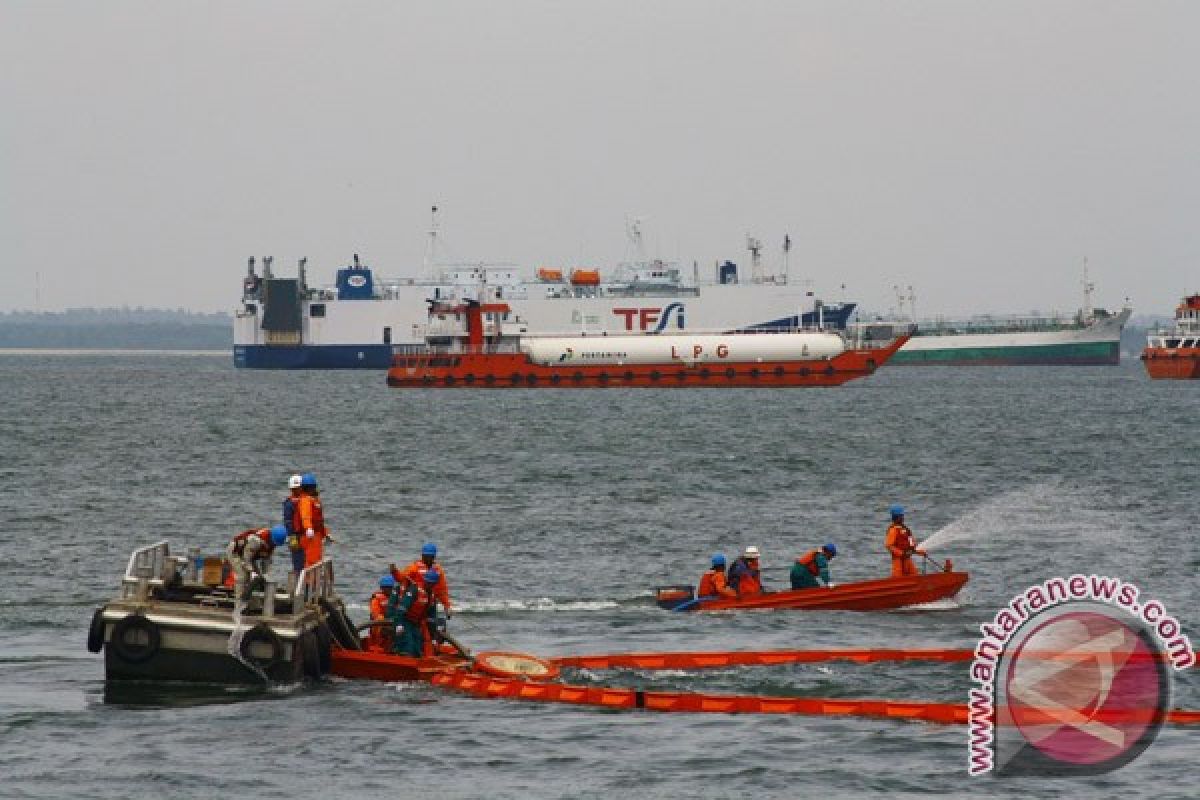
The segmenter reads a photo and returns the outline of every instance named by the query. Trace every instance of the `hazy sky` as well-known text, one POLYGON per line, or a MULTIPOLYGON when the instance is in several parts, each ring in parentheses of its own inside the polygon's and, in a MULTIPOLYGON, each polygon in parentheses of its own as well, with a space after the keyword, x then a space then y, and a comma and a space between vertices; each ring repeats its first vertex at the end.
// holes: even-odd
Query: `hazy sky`
POLYGON ((235 306, 247 256, 273 254, 279 274, 307 255, 312 277, 324 283, 356 251, 388 277, 420 272, 430 204, 440 205, 446 242, 460 258, 537 265, 611 265, 626 255, 625 219, 641 215, 656 253, 710 270, 719 257, 746 263, 745 235, 756 234, 773 260, 785 233, 792 235, 792 275, 811 277, 823 293, 886 309, 897 285, 914 285, 921 314, 1077 309, 1082 259, 1089 257, 1099 305, 1118 305, 1128 295, 1138 313, 1169 313, 1181 294, 1200 285, 1200 2, 854 2, 700 2, 497 2, 21 2, 0 0, 0 310, 34 308, 38 272, 41 308, 126 304, 216 310, 235 306))

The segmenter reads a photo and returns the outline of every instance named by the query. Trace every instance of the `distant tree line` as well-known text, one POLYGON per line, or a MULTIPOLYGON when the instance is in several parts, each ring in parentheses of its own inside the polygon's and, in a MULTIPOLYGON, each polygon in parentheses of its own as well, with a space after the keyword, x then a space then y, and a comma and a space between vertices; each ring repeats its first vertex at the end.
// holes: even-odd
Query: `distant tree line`
POLYGON ((232 348, 232 319, 228 314, 196 312, 184 310, 133 308, 84 308, 55 312, 14 311, 0 314, 0 348, 123 349, 202 349, 225 350, 232 348))

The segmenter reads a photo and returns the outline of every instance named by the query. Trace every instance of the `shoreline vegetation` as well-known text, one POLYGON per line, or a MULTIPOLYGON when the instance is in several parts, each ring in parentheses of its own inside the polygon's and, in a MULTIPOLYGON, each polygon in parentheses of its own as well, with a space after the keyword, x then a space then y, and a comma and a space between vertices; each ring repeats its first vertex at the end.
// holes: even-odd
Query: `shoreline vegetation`
POLYGON ((177 351, 230 351, 232 347, 232 318, 229 314, 194 312, 182 310, 137 308, 85 308, 54 312, 14 311, 0 314, 0 350, 78 351, 85 350, 141 351, 154 350, 177 351))

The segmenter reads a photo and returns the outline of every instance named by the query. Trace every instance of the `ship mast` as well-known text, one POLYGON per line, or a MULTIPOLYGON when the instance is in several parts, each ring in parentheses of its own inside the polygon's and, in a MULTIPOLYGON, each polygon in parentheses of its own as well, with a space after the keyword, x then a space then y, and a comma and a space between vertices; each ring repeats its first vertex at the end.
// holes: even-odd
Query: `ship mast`
POLYGON ((1089 280, 1088 259, 1085 255, 1083 262, 1083 275, 1082 284, 1084 297, 1083 304, 1081 311, 1082 321, 1085 324, 1091 322, 1094 317, 1094 310, 1092 300, 1092 293, 1094 289, 1094 284, 1089 280))
POLYGON ((746 240, 748 249, 751 255, 751 279, 752 283, 757 284, 761 282, 761 254, 762 244, 760 240, 748 234, 746 240))
POLYGON ((790 276, 789 263, 789 256, 792 244, 790 235, 785 234, 782 247, 782 268, 781 283, 786 285, 789 281, 790 276))
POLYGON ((438 211, 438 207, 435 205, 431 207, 431 221, 430 228, 428 232, 428 240, 423 265, 426 278, 433 280, 434 276, 434 266, 436 262, 439 232, 438 211))

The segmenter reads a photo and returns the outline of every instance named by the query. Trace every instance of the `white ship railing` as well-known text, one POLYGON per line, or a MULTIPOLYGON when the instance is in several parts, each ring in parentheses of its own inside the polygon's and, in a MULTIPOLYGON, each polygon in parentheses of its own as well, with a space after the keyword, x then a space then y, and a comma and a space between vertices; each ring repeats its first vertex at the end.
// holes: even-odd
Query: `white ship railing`
POLYGON ((314 603, 321 599, 328 599, 334 597, 334 571, 332 559, 326 558, 313 565, 305 568, 297 578, 293 594, 293 608, 314 603))

